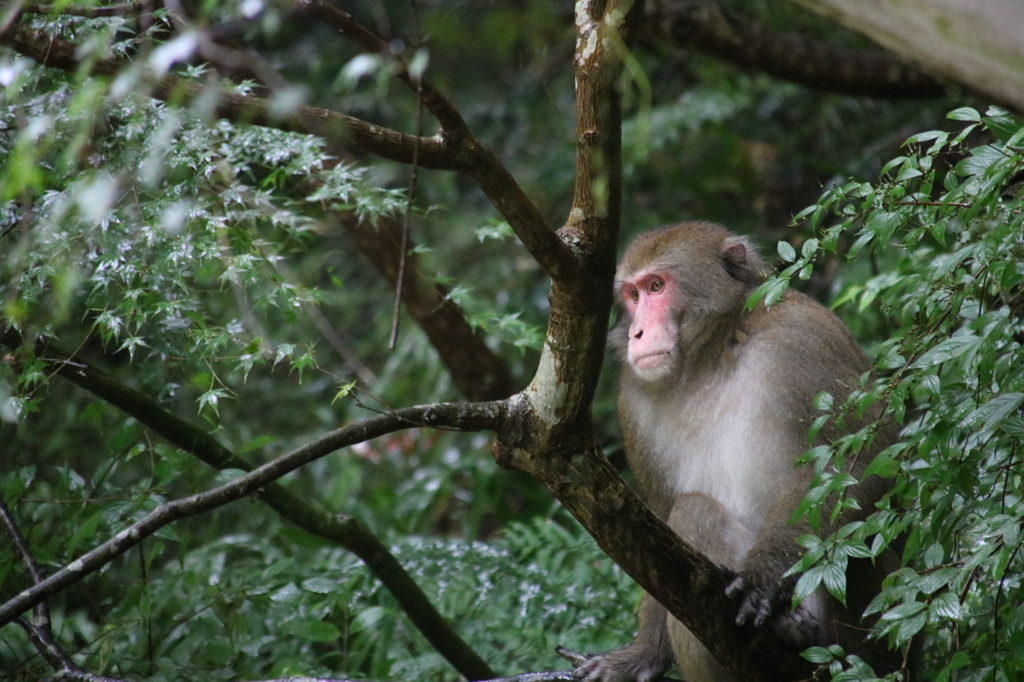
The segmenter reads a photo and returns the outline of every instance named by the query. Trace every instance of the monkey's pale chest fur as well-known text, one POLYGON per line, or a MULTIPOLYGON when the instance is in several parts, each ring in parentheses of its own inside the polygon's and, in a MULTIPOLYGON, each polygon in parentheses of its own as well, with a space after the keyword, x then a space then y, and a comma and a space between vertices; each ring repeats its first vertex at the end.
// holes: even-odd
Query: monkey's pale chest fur
POLYGON ((641 399, 649 404, 631 411, 636 417, 639 451, 644 454, 649 472, 645 486, 656 505, 688 492, 701 492, 718 500, 737 521, 756 533, 775 500, 772 491, 779 488, 763 484, 768 479, 783 487, 799 475, 792 465, 799 451, 780 458, 780 450, 793 449, 793 442, 778 425, 785 420, 757 354, 747 354, 728 372, 716 372, 714 378, 702 381, 692 381, 676 389, 669 400, 663 395, 654 400, 645 394, 641 399))

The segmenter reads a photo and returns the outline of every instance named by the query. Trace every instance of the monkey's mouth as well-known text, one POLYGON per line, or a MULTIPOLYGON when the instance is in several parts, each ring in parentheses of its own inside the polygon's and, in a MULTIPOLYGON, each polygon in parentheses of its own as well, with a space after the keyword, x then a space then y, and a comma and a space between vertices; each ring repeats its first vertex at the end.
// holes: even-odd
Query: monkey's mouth
POLYGON ((662 364, 667 357, 671 355, 671 350, 658 350, 649 352, 634 358, 634 366, 640 369, 647 369, 662 364))

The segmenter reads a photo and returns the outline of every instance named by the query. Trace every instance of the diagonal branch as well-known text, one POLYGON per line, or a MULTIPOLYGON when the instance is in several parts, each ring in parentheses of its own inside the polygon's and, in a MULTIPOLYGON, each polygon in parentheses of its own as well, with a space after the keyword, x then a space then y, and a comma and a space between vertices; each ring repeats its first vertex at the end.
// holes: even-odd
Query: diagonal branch
MULTIPOLYGON (((36 605, 36 616, 30 620, 19 617, 17 621, 27 633, 41 655, 57 670, 73 670, 73 664, 65 652, 53 641, 49 609, 45 601, 36 605)), ((40 582, 45 578, 26 540, 6 503, 0 498, 0 523, 14 546, 16 554, 20 556, 35 584, 40 582)))
POLYGON ((716 2, 677 0, 664 3, 647 19, 654 33, 685 49, 698 51, 748 70, 760 71, 774 77, 830 92, 895 99, 933 97, 943 94, 945 86, 923 72, 883 52, 842 47, 796 34, 776 32, 716 2))
POLYGON ((423 105, 437 118, 446 136, 457 137, 470 137, 469 127, 459 112, 443 94, 427 79, 413 76, 409 71, 409 66, 405 59, 391 51, 386 42, 371 31, 360 24, 348 13, 338 9, 322 0, 297 0, 296 5, 300 11, 320 18, 341 33, 350 37, 364 49, 377 54, 397 66, 393 74, 415 93, 422 96, 423 105))
POLYGON ((542 215, 511 174, 488 147, 474 137, 457 109, 427 78, 412 76, 404 59, 391 53, 384 41, 371 31, 355 21, 351 15, 335 8, 322 0, 298 0, 296 4, 299 8, 320 18, 340 32, 350 37, 364 49, 382 56, 398 66, 395 75, 422 99, 423 104, 438 120, 442 127, 438 134, 466 163, 459 170, 475 180, 540 265, 555 279, 570 280, 578 271, 575 258, 567 246, 547 225, 542 215))
MULTIPOLYGON (((505 403, 445 404, 408 408, 339 429, 254 471, 249 463, 228 450, 207 433, 161 408, 152 398, 122 384, 82 360, 45 349, 50 369, 128 414, 176 446, 218 469, 239 469, 251 473, 211 491, 163 505, 139 524, 119 533, 117 537, 72 563, 73 567, 82 562, 83 570, 70 575, 67 568, 50 578, 62 577, 58 587, 46 580, 15 598, 29 606, 15 607, 15 599, 0 607, 0 624, 24 610, 82 578, 87 573, 85 559, 101 551, 91 559, 91 571, 116 557, 157 529, 176 519, 194 515, 255 492, 258 498, 301 529, 339 545, 358 555, 394 596, 413 623, 431 643, 462 675, 472 680, 493 677, 493 672, 457 635, 383 543, 355 518, 326 514, 273 481, 285 473, 341 447, 401 429, 422 425, 463 430, 494 429, 503 419, 505 403), (147 535, 133 535, 133 529, 147 535)), ((16 331, 0 332, 0 343, 14 350, 22 344, 16 331)))
MULTIPOLYGON (((116 536, 83 555, 41 582, 27 589, 0 606, 0 627, 24 611, 82 579, 124 553, 160 529, 175 521, 204 513, 246 497, 294 470, 340 449, 402 429, 423 426, 468 431, 496 429, 503 419, 504 403, 459 404, 447 403, 408 407, 335 430, 309 443, 276 458, 267 463, 216 488, 160 505, 144 518, 119 532, 116 536)), ((82 368, 67 364, 70 372, 81 372, 82 368)))
MULTIPOLYGON (((453 151, 437 136, 420 138, 371 124, 363 120, 318 107, 302 107, 290 116, 282 117, 272 114, 272 103, 266 98, 221 92, 215 112, 219 118, 236 122, 319 136, 334 144, 354 144, 381 157, 406 163, 411 163, 414 147, 419 144, 419 162, 421 166, 439 170, 460 170, 460 163, 453 151)), ((79 44, 16 23, 0 36, 0 41, 44 66, 74 72, 83 62, 78 56, 79 44)), ((153 84, 150 97, 178 105, 188 104, 207 91, 202 84, 168 74, 153 84)), ((132 66, 127 60, 100 59, 92 65, 90 75, 112 78, 132 66)))
MULTIPOLYGON (((448 297, 447 291, 421 270, 418 256, 412 250, 408 253, 402 289, 402 301, 407 311, 426 334, 460 392, 470 400, 493 400, 507 397, 517 390, 517 384, 504 360, 487 346, 483 336, 468 323, 460 307, 448 297)), ((374 226, 350 213, 336 213, 337 220, 354 240, 358 248, 371 262, 375 268, 393 284, 397 283, 401 253, 402 227, 393 220, 384 217, 374 226)))
MULTIPOLYGON (((20 555, 33 580, 38 583, 45 578, 34 556, 31 551, 27 541, 16 524, 14 518, 4 500, 0 498, 0 523, 14 546, 16 554, 20 555)), ((46 621, 50 619, 47 614, 46 621)))

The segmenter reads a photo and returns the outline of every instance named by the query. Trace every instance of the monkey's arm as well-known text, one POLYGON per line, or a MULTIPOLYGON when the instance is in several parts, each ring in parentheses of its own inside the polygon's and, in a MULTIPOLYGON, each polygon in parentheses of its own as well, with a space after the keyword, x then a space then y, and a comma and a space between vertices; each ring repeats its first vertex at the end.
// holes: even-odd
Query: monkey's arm
POLYGON ((801 535, 810 531, 805 523, 788 525, 788 515, 800 499, 793 500, 790 495, 785 495, 775 505, 750 551, 739 565, 736 576, 727 588, 726 593, 730 598, 742 597, 736 619, 737 624, 751 623, 759 628, 773 615, 786 611, 795 585, 795 577, 782 578, 786 571, 799 559, 801 551, 795 540, 801 535))
POLYGON ((635 641, 625 647, 602 654, 587 655, 587 661, 575 668, 574 675, 584 682, 650 682, 659 678, 673 664, 673 654, 667 627, 667 610, 646 592, 642 599, 638 615, 638 634, 635 641))
MULTIPOLYGON (((823 617, 812 596, 808 598, 809 604, 795 612, 791 612, 789 606, 798 576, 782 577, 802 556, 802 551, 796 543, 798 537, 813 532, 806 520, 791 524, 789 519, 802 497, 803 487, 780 497, 773 506, 752 548, 740 565, 736 577, 729 585, 726 592, 728 597, 742 597, 736 620, 738 624, 750 623, 759 627, 772 618, 787 620, 784 631, 791 632, 791 637, 779 632, 784 639, 801 648, 815 644, 815 629, 814 619, 823 617)), ((866 517, 885 493, 887 485, 884 480, 873 476, 856 484, 847 490, 847 495, 858 501, 856 506, 844 509, 835 522, 822 522, 821 533, 827 535, 843 525, 866 517)), ((862 470, 870 458, 865 457, 866 461, 853 468, 855 474, 862 470)), ((826 519, 831 518, 830 510, 826 509, 822 516, 826 519)))

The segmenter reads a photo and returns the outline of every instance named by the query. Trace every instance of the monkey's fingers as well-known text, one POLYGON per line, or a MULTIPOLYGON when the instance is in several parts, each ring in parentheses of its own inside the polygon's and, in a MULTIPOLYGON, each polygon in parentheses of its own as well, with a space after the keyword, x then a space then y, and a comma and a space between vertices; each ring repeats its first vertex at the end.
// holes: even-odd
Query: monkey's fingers
POLYGON ((762 626, 772 614, 774 607, 774 595, 771 591, 747 587, 745 582, 741 576, 734 579, 726 589, 726 595, 731 598, 742 596, 742 600, 735 622, 739 625, 750 623, 756 627, 762 626))
POLYGON ((773 610, 771 597, 759 590, 753 590, 745 595, 737 615, 736 623, 742 625, 749 622, 756 627, 762 626, 768 619, 771 615, 773 610))
POLYGON ((772 600, 770 595, 759 594, 757 598, 757 607, 753 622, 755 627, 761 627, 766 622, 773 612, 772 600))
POLYGON ((670 664, 671 660, 663 660, 656 656, 652 657, 650 651, 635 643, 610 652, 598 654, 582 654, 560 647, 555 648, 557 653, 571 662, 574 669, 570 672, 574 678, 580 682, 679 682, 668 678, 664 678, 663 674, 670 664))
POLYGON ((726 588, 725 593, 727 597, 732 598, 742 595, 745 589, 745 585, 742 576, 736 576, 726 588))

